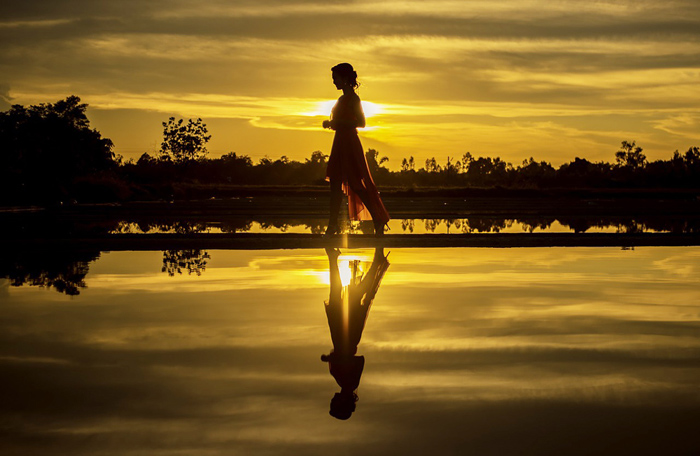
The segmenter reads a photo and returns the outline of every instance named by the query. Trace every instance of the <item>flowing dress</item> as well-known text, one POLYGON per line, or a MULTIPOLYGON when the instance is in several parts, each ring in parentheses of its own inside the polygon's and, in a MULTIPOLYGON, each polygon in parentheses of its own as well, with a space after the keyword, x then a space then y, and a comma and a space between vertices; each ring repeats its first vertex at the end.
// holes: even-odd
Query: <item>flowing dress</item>
POLYGON ((350 220, 372 220, 371 213, 375 214, 375 224, 385 224, 389 221, 390 217, 380 197, 375 184, 371 176, 368 164, 356 129, 357 121, 357 109, 361 111, 360 98, 355 94, 343 95, 338 100, 331 112, 331 121, 338 121, 335 125, 335 134, 326 172, 326 181, 341 181, 343 190, 348 197, 349 216, 350 220), (367 195, 366 207, 357 193, 363 193, 367 195))
POLYGON ((390 265, 386 255, 375 253, 371 266, 363 276, 359 276, 359 261, 355 260, 352 264, 352 273, 349 285, 343 286, 341 280, 336 257, 330 261, 330 285, 331 289, 329 300, 325 302, 325 309, 333 345, 333 352, 327 357, 330 372, 340 387, 352 391, 358 388, 365 361, 364 356, 356 356, 362 334, 365 327, 369 311, 384 276, 390 265))

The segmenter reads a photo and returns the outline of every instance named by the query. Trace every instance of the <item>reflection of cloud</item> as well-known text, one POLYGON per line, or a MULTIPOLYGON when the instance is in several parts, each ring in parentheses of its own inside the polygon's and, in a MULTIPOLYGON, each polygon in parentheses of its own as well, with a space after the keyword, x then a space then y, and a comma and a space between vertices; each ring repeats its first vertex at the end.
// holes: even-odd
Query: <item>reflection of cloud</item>
POLYGON ((660 272, 669 277, 678 277, 687 278, 698 277, 700 274, 700 253, 696 252, 690 252, 683 255, 671 255, 654 261, 653 264, 660 272))
MULTIPOLYGON (((338 433, 338 423, 328 416, 328 402, 337 388, 318 355, 332 345, 322 305, 329 288, 318 280, 329 270, 323 251, 214 251, 202 277, 168 277, 159 272, 162 252, 111 252, 90 265, 87 289, 76 299, 27 287, 10 290, 0 307, 0 362, 6 394, 0 413, 6 428, 2 442, 17 451, 92 454, 108 449, 116 455, 132 452, 172 453, 187 448, 215 453, 274 454, 329 454, 341 446, 352 453, 395 454, 458 453, 467 447, 481 453, 517 454, 525 444, 537 454, 570 454, 571 443, 596 435, 596 445, 623 443, 637 453, 682 454, 674 444, 688 443, 700 405, 697 390, 700 343, 697 318, 700 298, 695 272, 700 266, 700 248, 645 248, 629 251, 609 248, 462 249, 394 249, 389 256, 392 265, 379 290, 359 348, 366 359, 356 414, 338 433), (450 279, 449 287, 435 281, 442 273, 450 279), (657 446, 650 447, 644 436, 652 435, 657 446), (658 427, 663 418, 675 426, 658 427)), ((342 259, 370 259, 372 250, 344 250, 342 259)))

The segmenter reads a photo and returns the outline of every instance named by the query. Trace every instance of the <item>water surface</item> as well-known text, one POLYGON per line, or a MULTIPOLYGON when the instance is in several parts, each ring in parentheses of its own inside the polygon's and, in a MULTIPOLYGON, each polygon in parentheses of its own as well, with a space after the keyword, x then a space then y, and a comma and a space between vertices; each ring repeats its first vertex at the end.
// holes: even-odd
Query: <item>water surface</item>
MULTIPOLYGON (((329 299, 329 260, 324 250, 268 251, 197 251, 105 252, 59 258, 45 253, 4 265, 0 288, 0 363, 3 375, 0 429, 2 454, 431 454, 696 454, 700 449, 695 433, 700 412, 700 248, 661 248, 395 249, 388 254, 389 265, 374 299, 357 353, 365 358, 354 414, 344 422, 329 415, 329 401, 340 388, 319 357, 333 348, 323 302, 329 299)), ((366 272, 374 250, 346 250, 339 259, 340 274, 346 284, 353 265, 366 272)))

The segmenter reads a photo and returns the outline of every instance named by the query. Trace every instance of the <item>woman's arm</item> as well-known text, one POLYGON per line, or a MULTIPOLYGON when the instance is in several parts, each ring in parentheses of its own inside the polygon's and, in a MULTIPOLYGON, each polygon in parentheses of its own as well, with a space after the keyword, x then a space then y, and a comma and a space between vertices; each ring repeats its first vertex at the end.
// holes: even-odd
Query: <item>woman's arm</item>
POLYGON ((357 128, 364 128, 366 125, 366 121, 359 96, 355 96, 351 102, 354 119, 350 120, 340 119, 323 120, 323 128, 328 128, 334 130, 344 127, 357 128))
POLYGON ((361 102, 360 98, 356 97, 353 101, 353 111, 355 116, 356 122, 356 128, 364 128, 366 125, 366 121, 361 102))

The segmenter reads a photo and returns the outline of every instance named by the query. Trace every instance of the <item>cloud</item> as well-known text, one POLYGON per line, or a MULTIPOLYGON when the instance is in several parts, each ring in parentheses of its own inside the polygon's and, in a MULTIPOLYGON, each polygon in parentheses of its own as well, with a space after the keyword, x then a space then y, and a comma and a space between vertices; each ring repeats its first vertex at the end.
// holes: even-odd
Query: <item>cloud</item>
POLYGON ((0 83, 0 111, 5 111, 9 109, 12 103, 12 99, 10 96, 10 84, 0 83))
MULTIPOLYGON (((688 0, 661 5, 650 1, 558 2, 527 2, 385 1, 324 2, 312 1, 211 1, 195 4, 185 1, 112 3, 73 0, 0 6, 0 70, 18 103, 41 102, 74 94, 103 109, 174 111, 197 117, 245 119, 250 127, 242 140, 251 155, 274 154, 278 144, 292 144, 285 154, 295 159, 306 155, 316 139, 299 140, 298 133, 312 135, 317 122, 296 117, 297 100, 325 100, 335 98, 328 68, 341 61, 351 61, 360 73, 362 98, 393 109, 372 120, 373 132, 366 131, 369 144, 386 148, 393 162, 400 163, 400 153, 425 159, 428 154, 454 155, 465 141, 485 155, 510 153, 512 162, 537 153, 554 163, 572 159, 557 151, 556 134, 577 143, 579 154, 598 159, 623 138, 635 138, 654 160, 695 140, 691 118, 698 115, 700 56, 696 51, 700 40, 700 5, 688 0), (232 97, 255 99, 258 105, 247 108, 244 102, 231 102, 232 97), (610 127, 611 116, 624 119, 617 128, 610 127), (255 135, 262 128, 275 134, 255 135), (508 117, 511 126, 499 120, 508 117)), ((150 138, 139 147, 136 139, 116 127, 115 145, 128 144, 128 149, 147 150, 150 138)), ((236 144, 225 144, 220 150, 235 149, 236 144)))

